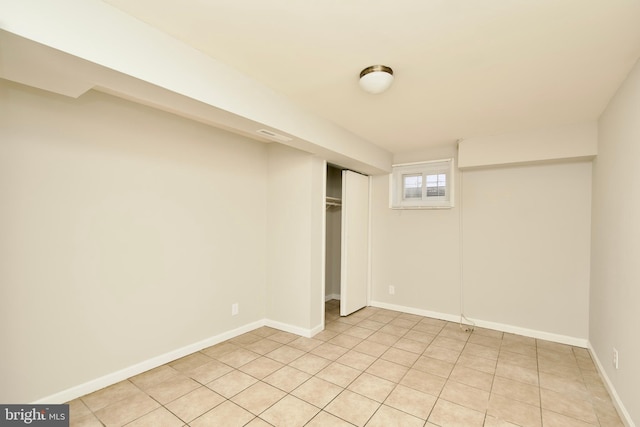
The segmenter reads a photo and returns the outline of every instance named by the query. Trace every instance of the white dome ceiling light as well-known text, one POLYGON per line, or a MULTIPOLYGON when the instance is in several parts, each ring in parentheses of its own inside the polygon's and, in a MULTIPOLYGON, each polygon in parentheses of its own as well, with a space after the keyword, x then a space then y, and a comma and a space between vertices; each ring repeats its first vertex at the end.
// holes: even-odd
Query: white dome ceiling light
POLYGON ((394 78, 393 75, 393 71, 390 67, 383 65, 374 65, 363 69, 360 73, 360 85, 364 91, 374 94, 378 94, 383 92, 389 88, 393 82, 394 78))

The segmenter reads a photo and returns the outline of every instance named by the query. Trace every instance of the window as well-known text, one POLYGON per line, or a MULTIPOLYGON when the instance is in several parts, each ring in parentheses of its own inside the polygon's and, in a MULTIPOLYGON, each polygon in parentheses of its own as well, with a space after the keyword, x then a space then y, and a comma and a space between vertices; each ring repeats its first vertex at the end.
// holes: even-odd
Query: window
POLYGON ((440 160, 424 162, 393 165, 393 170, 390 176, 390 207, 394 209, 449 208, 454 207, 453 186, 453 159, 440 160))

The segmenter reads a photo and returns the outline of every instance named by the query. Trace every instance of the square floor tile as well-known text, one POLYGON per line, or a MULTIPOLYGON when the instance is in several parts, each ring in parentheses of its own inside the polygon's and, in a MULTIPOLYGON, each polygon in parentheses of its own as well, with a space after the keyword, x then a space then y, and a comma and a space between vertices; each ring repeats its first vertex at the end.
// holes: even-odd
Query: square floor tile
POLYGON ((224 354, 216 358, 217 360, 235 368, 238 368, 253 360, 254 360, 261 356, 258 354, 242 348, 224 354))
POLYGON ((432 345, 449 349, 458 352, 462 351, 467 342, 456 339, 442 336, 438 335, 431 343, 432 345))
POLYGON ((207 384, 207 387, 227 398, 230 398, 258 381, 258 380, 240 371, 235 370, 207 384))
POLYGON ((424 424, 424 420, 413 416, 383 404, 372 417, 366 425, 368 427, 422 427, 424 424))
POLYGON ((329 365, 331 361, 322 357, 307 353, 289 364, 288 366, 292 367, 307 373, 311 375, 314 375, 325 367, 329 365))
POLYGON ((508 362, 503 360, 499 359, 496 369, 495 375, 504 378, 529 384, 535 386, 539 386, 539 374, 537 370, 525 368, 508 362))
POLYGON ((489 398, 489 393, 490 392, 450 380, 448 380, 443 389, 440 395, 440 398, 459 405, 484 413, 487 409, 489 398))
POLYGON ((548 410, 592 424, 598 424, 598 419, 590 400, 585 400, 578 398, 566 393, 559 393, 545 389, 541 389, 542 408, 548 410))
POLYGON ((127 427, 154 427, 158 426, 167 427, 182 427, 185 423, 164 407, 160 407, 128 424, 127 427))
POLYGON ((375 357, 362 353, 353 350, 344 354, 344 355, 337 359, 337 363, 338 362, 344 365, 349 366, 360 371, 363 371, 369 367, 376 359, 375 357))
POLYGON ((75 419, 86 416, 92 414, 91 410, 84 404, 81 399, 75 399, 75 400, 68 402, 69 408, 69 415, 71 419, 75 419))
POLYGON ((312 350, 323 343, 323 341, 312 338, 300 337, 295 340, 289 343, 289 346, 305 352, 308 352, 312 350))
POLYGON ((142 392, 139 392, 135 395, 111 404, 95 412, 95 416, 107 426, 121 426, 137 419, 160 407, 160 404, 142 392))
MULTIPOLYGON (((583 421, 550 411, 544 410, 542 412, 543 425, 546 427, 590 427, 597 426, 600 424, 595 424, 587 423, 583 421)), ((604 424, 608 427, 611 426, 608 424, 604 424)))
POLYGON ((364 426, 381 404, 349 390, 344 390, 341 394, 336 397, 333 401, 326 406, 325 411, 358 426, 364 426))
POLYGON ((275 350, 283 345, 282 343, 271 340, 267 338, 264 338, 245 347, 245 349, 261 355, 264 355, 270 352, 275 350))
POLYGON ((402 385, 398 385, 391 393, 385 401, 384 404, 392 407, 422 419, 422 420, 426 420, 436 401, 436 397, 402 385))
POLYGON ((142 390, 146 390, 153 386, 168 380, 179 375, 179 372, 168 365, 163 365, 130 378, 130 381, 142 390))
POLYGON ((452 371, 454 366, 454 363, 441 360, 425 356, 421 356, 414 364, 411 369, 415 369, 432 374, 445 378, 448 378, 452 371))
POLYGON ((365 373, 363 373, 349 385, 348 389, 378 402, 382 403, 396 386, 396 383, 384 379, 365 373))
POLYGON ((149 395, 162 404, 166 404, 200 387, 201 384, 188 377, 182 376, 177 376, 169 379, 146 390, 149 395))
POLYGON ((256 417, 243 427, 273 427, 273 426, 265 421, 258 417, 256 417))
POLYGON ((375 357, 380 357, 384 352, 388 350, 389 346, 374 342, 367 339, 362 342, 353 348, 353 350, 375 357))
POLYGON ((372 335, 374 331, 368 328, 364 327, 362 327, 359 322, 358 326, 354 326, 344 331, 343 335, 347 335, 359 338, 362 340, 367 338, 372 335))
POLYGON ((193 379, 201 384, 206 384, 232 371, 234 369, 223 363, 216 360, 212 360, 207 363, 186 371, 183 374, 193 379))
POLYGON ((494 380, 494 376, 490 374, 460 365, 456 365, 449 377, 449 379, 457 382, 481 389, 481 390, 490 391, 494 380))
POLYGON ((517 381, 512 380, 498 376, 496 376, 494 380, 491 392, 497 394, 535 406, 540 406, 540 388, 536 386, 517 381))
POLYGON ((347 422, 335 416, 324 411, 320 411, 305 427, 353 427, 353 424, 347 422))
POLYGON ((408 368, 404 366, 380 359, 378 359, 365 371, 371 374, 394 382, 399 382, 401 378, 405 375, 408 370, 408 368))
POLYGON ((206 387, 201 387, 181 397, 166 405, 167 408, 185 422, 189 422, 215 407, 225 401, 223 397, 206 387))
POLYGON ((410 369, 399 383, 411 388, 437 397, 441 392, 447 380, 438 376, 420 371, 415 369, 410 369))
POLYGON ((361 371, 355 369, 339 363, 333 362, 315 375, 318 377, 342 387, 347 387, 354 379, 360 375, 361 371))
POLYGON ((399 349, 407 351, 421 355, 424 351, 427 348, 428 344, 406 338, 402 338, 392 345, 393 347, 399 349))
POLYGON ((449 426, 480 427, 484 426, 485 417, 485 413, 468 408, 442 399, 438 399, 429 417, 429 421, 434 424, 445 427, 449 426))
POLYGON ((385 326, 378 331, 370 335, 367 339, 369 341, 381 344, 387 346, 391 346, 395 344, 400 338, 400 336, 384 332, 385 326))
POLYGON ((457 361, 457 365, 465 366, 467 367, 494 375, 495 374, 496 366, 497 362, 493 360, 474 356, 461 355, 457 361))
POLYGON ((274 426, 285 427, 296 427, 305 425, 310 420, 319 412, 318 408, 310 404, 291 395, 288 395, 279 401, 264 412, 260 417, 274 426))
POLYGON ((246 364, 239 368, 239 370, 258 379, 262 379, 267 376, 271 374, 284 366, 283 364, 267 357, 260 357, 246 364))
POLYGON ((291 395, 295 396, 322 409, 341 392, 343 388, 332 383, 316 377, 313 377, 293 391, 291 395))
POLYGON ((342 333, 333 338, 328 341, 328 343, 340 346, 349 349, 351 349, 362 341, 362 339, 342 333))
POLYGON ((253 414, 230 401, 226 401, 196 419, 189 424, 192 427, 209 427, 213 426, 228 427, 242 427, 254 418, 253 414))
POLYGON ((189 371, 200 366, 205 364, 211 361, 213 359, 200 352, 197 352, 181 358, 168 364, 174 369, 180 372, 189 371))
POLYGON ((312 376, 309 374, 289 366, 286 366, 266 377, 263 381, 276 387, 286 392, 290 392, 309 379, 312 376))
POLYGON ((94 412, 109 405, 125 399, 139 394, 140 390, 129 381, 123 381, 110 386, 82 397, 81 399, 88 408, 94 412))
POLYGON ((217 359, 225 354, 230 353, 241 348, 240 346, 227 341, 220 343, 215 345, 201 350, 202 353, 210 357, 217 359))
POLYGON ((523 427, 540 427, 542 424, 540 408, 500 396, 501 395, 491 394, 487 411, 487 414, 495 417, 499 419, 513 423, 523 427))
POLYGON ((305 354, 305 351, 292 347, 288 345, 283 345, 275 350, 266 354, 266 357, 270 358, 284 364, 288 364, 305 354))
POLYGON ((263 382, 257 382, 257 383, 249 387, 230 399, 239 406, 251 412, 256 415, 258 415, 286 395, 283 391, 263 382))
POLYGON ((277 331, 277 332, 269 336, 269 339, 279 342, 283 344, 287 344, 299 338, 299 336, 295 334, 287 332, 281 331, 277 331))
POLYGON ((250 344, 258 341, 263 338, 262 336, 255 334, 251 332, 248 332, 231 339, 228 341, 241 346, 246 346, 250 344))
POLYGON ((390 361, 407 367, 411 367, 420 356, 418 354, 404 350, 398 349, 392 347, 383 354, 380 358, 384 360, 390 361))
POLYGON ((310 353, 324 358, 330 360, 334 361, 344 354, 349 351, 349 349, 326 342, 312 350, 310 353))
POLYGON ((429 357, 451 363, 456 363, 460 356, 461 352, 459 351, 437 346, 432 344, 424 351, 423 355, 429 357))

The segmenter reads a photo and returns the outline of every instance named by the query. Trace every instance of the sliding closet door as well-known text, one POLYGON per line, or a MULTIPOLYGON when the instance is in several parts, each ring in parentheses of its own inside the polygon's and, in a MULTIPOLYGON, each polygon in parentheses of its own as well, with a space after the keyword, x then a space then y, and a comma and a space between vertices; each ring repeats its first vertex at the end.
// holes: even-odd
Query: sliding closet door
POLYGON ((343 317, 367 306, 367 299, 369 264, 368 248, 369 244, 369 177, 350 171, 344 170, 342 174, 342 237, 341 260, 341 290, 340 313, 343 317))

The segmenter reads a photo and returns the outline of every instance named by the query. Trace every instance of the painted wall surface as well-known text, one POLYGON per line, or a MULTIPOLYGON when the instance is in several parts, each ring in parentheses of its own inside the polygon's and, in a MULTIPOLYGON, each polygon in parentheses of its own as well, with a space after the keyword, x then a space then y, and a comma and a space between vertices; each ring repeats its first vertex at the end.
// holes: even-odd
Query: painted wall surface
POLYGON ((3 344, 0 359, 0 402, 21 403, 33 401, 265 317, 267 146, 168 114, 92 91, 75 100, 0 80, 0 317, 0 340, 3 344), (239 302, 240 314, 232 318, 230 307, 239 302))
POLYGON ((599 154, 594 164, 590 317, 590 341, 597 356, 635 424, 640 426, 640 402, 638 391, 640 380, 640 342, 638 338, 640 301, 640 173, 637 163, 640 158, 640 64, 636 64, 625 82, 611 101, 599 121, 599 154), (619 352, 619 369, 615 370, 611 362, 614 346, 619 352))
POLYGON ((267 317, 275 322, 307 330, 318 325, 311 323, 310 304, 312 298, 318 302, 313 317, 319 321, 322 307, 322 273, 324 268, 322 252, 322 241, 324 230, 322 223, 323 219, 312 213, 313 208, 323 213, 324 205, 324 170, 320 165, 325 163, 309 154, 277 144, 270 144, 268 148, 268 168, 269 172, 267 221, 268 231, 267 262, 267 317))
MULTIPOLYGON (((459 313, 459 219, 458 202, 453 209, 425 210, 393 210, 389 208, 389 175, 381 175, 372 177, 372 228, 371 244, 372 250, 371 300, 375 301, 436 312, 455 315, 459 313), (395 286, 395 295, 389 295, 388 290, 389 286, 395 286)), ((394 163, 402 163, 450 158, 455 156, 455 147, 447 146, 428 151, 397 155, 394 159, 394 163)))
POLYGON ((588 333, 588 308, 590 245, 591 162, 576 162, 563 164, 547 164, 468 171, 462 174, 464 308, 469 317, 502 324, 586 340, 588 333))
POLYGON ((459 167, 462 168, 504 165, 551 160, 563 160, 593 158, 597 153, 597 141, 598 133, 596 121, 559 127, 532 131, 472 138, 461 141, 459 145, 459 167))
MULTIPOLYGON (((260 124, 256 127, 251 126, 251 133, 264 126, 293 137, 287 144, 334 161, 339 161, 369 170, 373 173, 390 170, 391 153, 341 128, 329 121, 315 116, 276 92, 232 68, 100 0, 59 0, 55 3, 36 0, 3 0, 0 29, 69 54, 114 71, 143 81, 231 114, 231 122, 240 123, 239 117, 247 120, 241 128, 248 123, 260 124), (118 28, 118 37, 113 36, 113 28, 118 28)), ((62 73, 59 68, 53 78, 63 79, 52 86, 67 86, 74 80, 94 79, 94 71, 87 75, 83 69, 72 69, 62 73)), ((117 85, 111 89, 127 96, 130 89, 117 85)), ((103 86, 99 81, 90 80, 90 85, 103 86)), ((50 80, 45 72, 37 79, 50 80)), ((49 63, 44 63, 41 68, 49 69, 49 63)), ((189 117, 189 111, 179 111, 189 117)))
MULTIPOLYGON (((462 296, 463 311, 469 317, 485 323, 519 328, 574 339, 586 343, 588 331, 589 242, 590 236, 591 162, 572 162, 472 170, 456 173, 456 205, 453 209, 437 210, 389 210, 389 176, 378 176, 373 179, 372 300, 379 302, 403 306, 444 315, 449 319, 459 315, 461 304, 461 274, 463 275, 462 296), (395 295, 388 295, 388 285, 395 285, 395 295), (539 315, 544 306, 544 316, 539 315)), ((443 159, 454 155, 456 147, 440 147, 432 153, 426 152, 397 155, 394 163, 443 159)))

